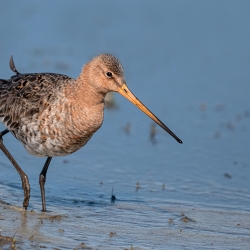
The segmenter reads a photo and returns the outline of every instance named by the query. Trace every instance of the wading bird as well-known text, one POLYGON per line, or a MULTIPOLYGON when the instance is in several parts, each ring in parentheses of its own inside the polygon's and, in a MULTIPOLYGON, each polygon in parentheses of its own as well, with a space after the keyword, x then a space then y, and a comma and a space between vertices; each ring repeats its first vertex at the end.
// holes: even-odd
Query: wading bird
POLYGON ((73 153, 83 147, 97 130, 101 127, 103 121, 104 109, 104 97, 109 92, 118 92, 139 108, 180 143, 183 143, 179 138, 133 95, 126 84, 122 65, 117 58, 109 54, 102 54, 95 57, 84 66, 78 78, 74 79, 62 74, 46 73, 36 73, 22 74, 17 71, 12 56, 10 59, 10 68, 16 75, 6 80, 0 78, 0 121, 8 128, 0 133, 0 148, 9 159, 16 169, 20 176, 24 193, 23 207, 27 209, 30 197, 30 186, 28 178, 26 174, 17 163, 4 145, 2 138, 6 133, 11 132, 23 145, 30 154, 40 157, 47 157, 45 164, 39 176, 39 181, 42 200, 42 211, 46 211, 45 195, 45 191, 44 187, 46 179, 46 174, 52 157, 57 156, 64 156, 73 153))

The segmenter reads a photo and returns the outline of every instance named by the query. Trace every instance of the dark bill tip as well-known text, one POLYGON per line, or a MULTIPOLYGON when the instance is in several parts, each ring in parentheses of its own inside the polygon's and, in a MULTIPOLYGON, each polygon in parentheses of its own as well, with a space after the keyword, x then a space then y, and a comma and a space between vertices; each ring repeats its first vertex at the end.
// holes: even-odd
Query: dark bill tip
POLYGON ((178 139, 177 138, 177 142, 180 142, 178 143, 183 144, 182 140, 178 139))

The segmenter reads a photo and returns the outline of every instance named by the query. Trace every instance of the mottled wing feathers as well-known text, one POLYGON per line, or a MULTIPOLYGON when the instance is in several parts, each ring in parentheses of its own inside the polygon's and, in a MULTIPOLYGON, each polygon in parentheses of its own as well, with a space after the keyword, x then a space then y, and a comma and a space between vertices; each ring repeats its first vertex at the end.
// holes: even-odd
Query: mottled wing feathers
POLYGON ((48 73, 35 74, 18 74, 14 76, 7 80, 0 80, 0 119, 5 125, 10 130, 18 126, 20 119, 24 116, 28 118, 33 115, 48 107, 49 103, 53 103, 53 100, 56 99, 61 87, 68 83, 70 84, 75 80, 65 75, 48 73))

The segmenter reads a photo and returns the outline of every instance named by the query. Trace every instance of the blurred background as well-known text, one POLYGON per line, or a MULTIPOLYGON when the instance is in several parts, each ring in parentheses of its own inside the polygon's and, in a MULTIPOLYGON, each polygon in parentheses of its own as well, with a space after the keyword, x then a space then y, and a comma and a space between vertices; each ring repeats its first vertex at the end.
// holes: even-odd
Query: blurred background
MULTIPOLYGON (((83 65, 93 57, 101 53, 110 53, 118 57, 124 67, 127 84, 134 94, 179 137, 183 140, 183 145, 179 144, 158 126, 154 126, 151 120, 121 96, 114 94, 105 112, 105 119, 102 127, 84 148, 72 155, 53 159, 48 172, 46 185, 47 205, 49 210, 64 213, 67 207, 70 214, 78 212, 86 213, 86 207, 90 206, 94 213, 98 211, 109 218, 110 208, 114 214, 122 209, 123 215, 118 223, 119 228, 126 228, 125 222, 130 215, 124 212, 127 207, 135 213, 144 210, 146 218, 152 218, 146 228, 162 227, 171 230, 165 224, 169 218, 179 218, 175 213, 165 214, 158 210, 177 205, 186 209, 190 207, 228 212, 249 212, 250 166, 250 97, 250 1, 215 1, 150 1, 146 0, 130 1, 79 1, 75 0, 69 1, 12 1, 0 1, 0 78, 6 79, 13 75, 9 67, 9 57, 13 55, 17 70, 22 73, 43 72, 61 73, 76 78, 80 72, 83 65), (113 206, 110 201, 112 187, 117 200, 113 206), (167 215, 165 219, 154 221, 155 217, 167 215), (157 207, 157 212, 148 208, 157 207)), ((31 193, 30 208, 40 211, 41 207, 38 177, 45 160, 30 156, 13 136, 7 134, 4 138, 4 143, 29 176, 32 189, 31 193)), ((22 205, 23 192, 18 174, 4 155, 0 152, 0 199, 18 206, 22 205)), ((124 236, 122 244, 118 236, 115 246, 127 246, 129 241, 147 249, 153 241, 157 249, 164 249, 164 244, 153 238, 148 242, 147 237, 141 238, 136 234, 145 221, 144 217, 129 230, 134 230, 134 236, 129 240, 124 236)), ((220 231, 219 224, 213 229, 209 228, 211 234, 227 237, 229 226, 220 231)), ((100 234, 96 233, 85 240, 90 245, 101 244, 100 234)), ((228 239, 217 245, 222 249, 223 244, 232 244, 228 239)), ((95 227, 98 222, 93 219, 90 223, 95 227)), ((180 247, 182 243, 174 242, 173 246, 180 247)), ((243 238, 245 228, 238 232, 243 238)), ((108 227, 110 220, 102 218, 108 227)), ((197 247, 198 238, 191 243, 197 247)), ((77 244, 74 237, 71 244, 77 244)), ((140 220, 135 216, 132 221, 140 220)), ((181 227, 178 223, 173 228, 181 227)))

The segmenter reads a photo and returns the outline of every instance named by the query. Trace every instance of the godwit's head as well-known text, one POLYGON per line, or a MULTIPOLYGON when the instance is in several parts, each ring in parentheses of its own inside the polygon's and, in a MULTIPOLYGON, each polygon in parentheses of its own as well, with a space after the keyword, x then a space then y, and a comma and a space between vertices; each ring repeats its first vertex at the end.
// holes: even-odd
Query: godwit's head
POLYGON ((122 65, 118 59, 114 56, 110 54, 102 54, 95 57, 84 66, 83 71, 83 76, 87 78, 88 79, 84 79, 86 83, 86 81, 96 89, 96 91, 101 92, 105 94, 109 92, 118 92, 119 88, 124 84, 125 84, 124 73, 122 65))
POLYGON ((109 92, 118 92, 126 98, 141 110, 160 126, 172 136, 180 143, 182 143, 182 141, 163 123, 135 96, 129 89, 126 84, 124 76, 124 73, 122 65, 118 59, 112 55, 108 54, 101 54, 94 58, 88 63, 84 67, 83 71, 83 75, 87 76, 87 81, 97 90, 95 91, 101 92, 105 94, 109 92))

